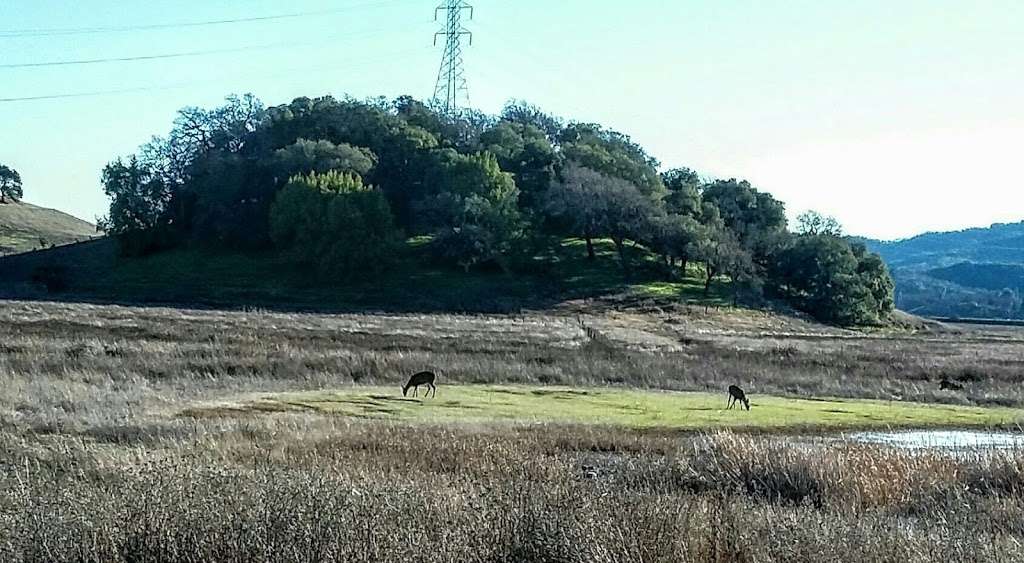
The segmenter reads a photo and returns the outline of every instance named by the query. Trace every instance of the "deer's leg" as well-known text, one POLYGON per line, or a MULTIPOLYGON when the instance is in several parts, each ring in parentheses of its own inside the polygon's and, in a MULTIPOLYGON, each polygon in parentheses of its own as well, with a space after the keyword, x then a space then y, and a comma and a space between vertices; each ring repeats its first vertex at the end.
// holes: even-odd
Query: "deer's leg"
POLYGON ((430 385, 430 389, 433 393, 433 395, 436 399, 436 387, 432 382, 430 385))

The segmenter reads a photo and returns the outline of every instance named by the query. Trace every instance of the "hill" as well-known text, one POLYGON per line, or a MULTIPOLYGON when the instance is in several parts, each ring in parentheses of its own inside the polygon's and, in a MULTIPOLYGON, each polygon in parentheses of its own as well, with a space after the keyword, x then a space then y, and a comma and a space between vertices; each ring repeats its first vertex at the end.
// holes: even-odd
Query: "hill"
POLYGON ((1024 266, 1003 264, 978 264, 967 262, 963 262, 944 268, 938 268, 927 271, 928 275, 966 287, 1001 291, 1007 289, 1019 291, 1024 285, 1024 266))
POLYGON ((741 179, 704 179, 686 167, 659 172, 659 162, 626 134, 592 123, 562 122, 533 107, 509 106, 501 115, 473 117, 443 114, 416 100, 301 98, 268 109, 252 96, 232 97, 220 109, 184 109, 169 135, 143 147, 135 157, 110 161, 101 174, 111 207, 103 228, 117 239, 119 249, 104 241, 65 248, 0 261, 0 291, 7 295, 40 289, 79 297, 133 302, 204 303, 332 309, 443 311, 517 311, 588 299, 612 301, 661 300, 667 305, 717 302, 791 308, 836 326, 883 326, 893 310, 893 283, 881 259, 831 234, 790 232, 783 203, 741 179), (190 140, 198 134, 211 140, 205 149, 190 140))
POLYGON ((946 267, 963 262, 979 263, 1024 264, 1024 221, 1010 224, 995 224, 986 228, 975 228, 950 232, 933 232, 898 241, 882 241, 863 239, 871 250, 879 253, 893 269, 901 268, 929 269, 946 267))
POLYGON ((897 306, 915 314, 937 316, 1024 319, 1021 294, 1024 288, 1024 221, 943 233, 928 233, 908 239, 896 241, 860 240, 886 260, 896 281, 897 306))
POLYGON ((0 204, 0 254, 13 254, 83 241, 97 236, 96 227, 92 224, 57 210, 40 207, 22 202, 0 204))

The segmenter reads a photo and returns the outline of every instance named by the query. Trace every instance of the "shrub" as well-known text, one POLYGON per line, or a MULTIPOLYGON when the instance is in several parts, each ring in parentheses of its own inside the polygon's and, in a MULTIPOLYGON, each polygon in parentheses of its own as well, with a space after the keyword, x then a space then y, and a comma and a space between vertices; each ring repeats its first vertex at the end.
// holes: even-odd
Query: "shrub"
POLYGON ((380 271, 391 263, 397 249, 399 237, 389 205, 382 194, 370 187, 364 186, 360 177, 353 174, 344 174, 333 172, 293 177, 278 195, 271 209, 270 222, 272 240, 279 249, 290 253, 302 262, 315 267, 323 273, 334 276, 351 277, 380 271))
POLYGON ((867 253, 863 246, 853 245, 841 238, 831 235, 804 234, 793 237, 790 243, 776 257, 772 280, 779 286, 778 291, 793 301, 795 305, 823 321, 849 325, 877 323, 887 318, 893 309, 893 282, 885 265, 877 255, 867 253))

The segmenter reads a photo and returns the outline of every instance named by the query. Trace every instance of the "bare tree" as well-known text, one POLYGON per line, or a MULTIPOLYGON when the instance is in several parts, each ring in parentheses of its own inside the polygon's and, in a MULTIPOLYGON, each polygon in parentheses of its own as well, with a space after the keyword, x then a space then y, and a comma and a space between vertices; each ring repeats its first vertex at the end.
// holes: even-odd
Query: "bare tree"
POLYGON ((797 222, 796 231, 801 234, 814 235, 819 235, 842 236, 843 230, 841 225, 837 219, 831 216, 826 216, 814 211, 808 211, 797 216, 797 222))
POLYGON ((640 192, 635 185, 625 180, 608 176, 574 163, 569 165, 563 173, 562 180, 549 190, 546 208, 548 213, 564 221, 569 228, 586 241, 589 259, 595 257, 593 239, 599 237, 609 237, 615 245, 623 268, 628 272, 630 268, 624 244, 627 239, 636 241, 642 239, 645 232, 649 231, 650 222, 662 213, 657 203, 640 192))

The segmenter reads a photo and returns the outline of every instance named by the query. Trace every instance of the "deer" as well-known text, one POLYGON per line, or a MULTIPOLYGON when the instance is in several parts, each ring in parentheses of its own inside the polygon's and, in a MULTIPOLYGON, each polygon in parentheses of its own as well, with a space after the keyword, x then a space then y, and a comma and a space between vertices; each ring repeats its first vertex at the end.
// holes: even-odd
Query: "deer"
POLYGON ((944 390, 961 391, 965 388, 963 385, 947 379, 943 378, 940 382, 940 390, 944 390))
POLYGON ((742 403, 748 412, 750 409, 750 403, 743 390, 735 385, 730 385, 728 389, 729 395, 730 395, 727 410, 733 408, 737 402, 742 403))
POLYGON ((414 397, 418 395, 418 387, 421 385, 425 385, 429 387, 424 397, 429 397, 432 389, 436 398, 436 388, 434 384, 435 378, 435 373, 428 371, 422 371, 411 376, 406 385, 402 387, 403 396, 407 396, 407 392, 412 387, 414 391, 414 397))

